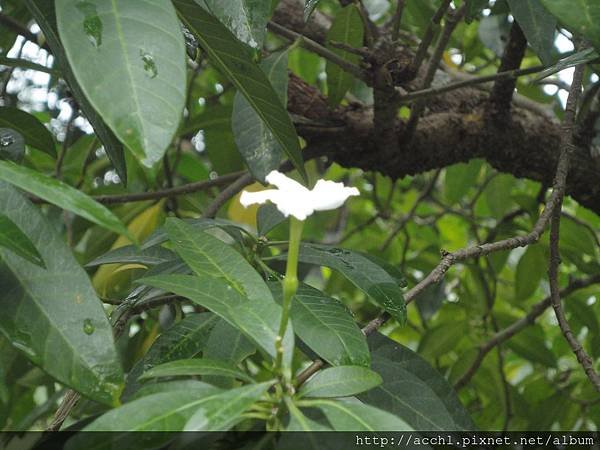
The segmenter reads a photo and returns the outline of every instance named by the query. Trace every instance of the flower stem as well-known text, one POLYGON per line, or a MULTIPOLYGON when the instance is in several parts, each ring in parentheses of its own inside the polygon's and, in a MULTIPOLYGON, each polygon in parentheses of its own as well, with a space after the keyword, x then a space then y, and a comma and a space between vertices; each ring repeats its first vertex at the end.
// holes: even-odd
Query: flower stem
POLYGON ((292 299, 296 292, 298 286, 297 269, 303 222, 293 217, 290 217, 290 236, 285 277, 283 281, 283 297, 282 312, 278 335, 276 339, 276 350, 277 352, 275 369, 279 372, 282 367, 284 349, 283 346, 283 340, 287 327, 292 299))

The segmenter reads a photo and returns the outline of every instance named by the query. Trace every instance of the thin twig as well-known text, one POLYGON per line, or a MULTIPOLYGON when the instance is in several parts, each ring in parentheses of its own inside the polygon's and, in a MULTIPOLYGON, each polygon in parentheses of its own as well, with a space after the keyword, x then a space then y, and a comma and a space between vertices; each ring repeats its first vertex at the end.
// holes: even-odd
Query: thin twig
POLYGON ((38 41, 38 36, 30 31, 26 26, 22 24, 14 18, 10 16, 0 12, 0 24, 12 31, 22 36, 27 40, 41 47, 50 52, 50 50, 46 43, 41 45, 38 41))
POLYGON ((294 31, 288 29, 272 21, 270 21, 267 26, 270 31, 292 41, 299 40, 302 47, 319 55, 337 65, 342 69, 359 79, 364 80, 366 79, 366 75, 360 67, 346 60, 320 44, 305 36, 294 31))
MULTIPOLYGON (((525 328, 535 323, 536 319, 544 313, 551 304, 551 298, 549 296, 534 305, 526 315, 502 330, 494 334, 492 337, 479 347, 479 352, 472 364, 469 368, 454 385, 455 389, 459 389, 465 386, 470 380, 480 366, 487 354, 495 347, 506 341, 525 328)), ((600 274, 586 278, 573 281, 566 287, 560 291, 561 297, 566 297, 578 290, 583 289, 594 284, 600 283, 600 274)))
POLYGON ((476 77, 466 80, 437 87, 432 87, 415 91, 402 95, 400 99, 401 103, 408 103, 416 100, 435 96, 452 91, 480 84, 491 82, 499 79, 510 78, 514 78, 539 72, 545 68, 545 66, 537 66, 529 68, 512 70, 501 72, 485 76, 476 77))
MULTIPOLYGON (((169 189, 151 192, 134 193, 132 194, 102 195, 92 197, 98 202, 104 204, 115 204, 153 200, 172 197, 189 194, 228 184, 240 177, 244 172, 237 172, 228 174, 209 180, 205 180, 187 184, 169 189)), ((35 198, 30 199, 35 203, 45 203, 42 199, 35 198)))
POLYGON ((397 0, 397 4, 395 13, 392 19, 392 41, 398 40, 403 13, 403 11, 405 6, 406 0, 397 0))
POLYGON ((216 197, 203 214, 203 218, 214 218, 221 207, 229 200, 240 192, 245 187, 251 184, 254 180, 251 174, 247 173, 240 177, 234 182, 228 186, 216 197))
POLYGON ((411 64, 411 69, 413 73, 417 73, 423 62, 427 54, 428 49, 435 35, 435 31, 438 27, 444 15, 450 6, 451 0, 444 0, 432 18, 426 30, 423 38, 420 43, 413 61, 411 64))
MULTIPOLYGON (((420 86, 420 90, 426 89, 430 87, 443 55, 445 49, 455 28, 465 14, 466 6, 464 3, 458 10, 449 12, 444 28, 437 42, 431 58, 430 57, 425 75, 420 86)), ((412 108, 410 117, 404 131, 405 139, 411 139, 415 131, 421 115, 425 108, 426 104, 423 100, 419 100, 412 108)))

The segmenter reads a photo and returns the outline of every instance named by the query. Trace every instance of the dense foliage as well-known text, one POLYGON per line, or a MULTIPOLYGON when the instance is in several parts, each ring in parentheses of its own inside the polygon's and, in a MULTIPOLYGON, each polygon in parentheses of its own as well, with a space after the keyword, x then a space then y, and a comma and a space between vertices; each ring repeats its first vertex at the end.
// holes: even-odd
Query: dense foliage
POLYGON ((600 4, 595 0, 357 0, 240 0, 224 2, 209 0, 2 0, 0 9, 0 430, 74 429, 135 431, 222 430, 596 430, 600 419, 600 221, 599 96, 600 4), (314 212, 298 229, 272 204, 243 208, 239 193, 264 189, 266 175, 277 168, 311 188, 319 178, 340 181, 361 191, 336 210, 314 212), (293 292, 297 260, 299 282, 286 319, 288 294, 293 292))

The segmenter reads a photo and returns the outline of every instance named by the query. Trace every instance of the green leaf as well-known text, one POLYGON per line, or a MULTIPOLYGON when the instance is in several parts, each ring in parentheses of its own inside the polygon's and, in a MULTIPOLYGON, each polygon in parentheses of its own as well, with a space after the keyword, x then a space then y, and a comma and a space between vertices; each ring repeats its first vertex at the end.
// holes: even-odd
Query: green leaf
MULTIPOLYGON (((198 304, 212 311, 241 331, 258 346, 272 357, 276 356, 275 340, 277 336, 281 314, 281 308, 273 301, 249 301, 221 279, 204 276, 195 277, 184 275, 158 275, 158 276, 143 278, 137 282, 169 291, 185 297, 198 304)), ((293 331, 289 325, 284 340, 285 355, 284 360, 288 366, 291 362, 293 346, 293 331)))
POLYGON ((453 350, 464 336, 468 325, 464 322, 452 322, 445 322, 435 327, 428 329, 419 343, 419 353, 424 357, 430 359, 435 359, 453 350))
POLYGON ((149 248, 143 249, 133 245, 128 245, 111 250, 86 264, 86 267, 94 267, 105 264, 142 264, 150 266, 156 265, 174 260, 178 257, 171 251, 159 246, 154 246, 149 248))
POLYGON ((400 417, 416 430, 443 431, 474 430, 475 428, 466 410, 461 404, 452 388, 444 377, 413 351, 379 334, 372 334, 368 339, 373 358, 372 367, 383 379, 383 384, 359 396, 363 402, 376 406, 400 417))
POLYGON ((147 352, 142 361, 144 370, 148 370, 155 366, 180 359, 196 357, 203 351, 211 333, 221 320, 216 316, 210 313, 190 314, 169 328, 158 337, 147 352))
POLYGON ((266 284, 260 276, 238 252, 217 238, 196 228, 182 220, 171 218, 166 221, 165 228, 175 250, 194 272, 200 275, 207 275, 222 279, 231 285, 236 291, 252 300, 259 302, 267 302, 272 301, 272 295, 266 284))
POLYGON ((0 127, 4 127, 13 129, 19 132, 25 139, 25 143, 29 146, 34 147, 56 158, 56 152, 54 140, 51 133, 43 124, 39 122, 37 118, 17 108, 11 107, 0 107, 0 127))
POLYGON ((71 387, 86 396, 102 403, 112 404, 117 401, 123 382, 123 375, 113 342, 112 331, 102 306, 85 272, 78 264, 63 239, 46 220, 37 208, 32 205, 17 191, 8 184, 0 182, 0 209, 35 245, 46 264, 45 269, 31 263, 9 252, 0 249, 0 284, 3 288, 0 292, 0 331, 31 360, 60 382, 71 387))
POLYGON ((590 41, 596 49, 600 49, 600 4, 595 0, 540 0, 550 13, 554 15, 568 30, 577 35, 581 34, 590 41))
POLYGON ((266 33, 266 28, 271 10, 271 0, 231 0, 227 1, 217 0, 203 0, 204 4, 210 13, 217 18, 242 42, 256 48, 262 48, 266 33))
MULTIPOLYGON (((244 411, 263 395, 272 383, 264 383, 245 386, 225 392, 218 390, 208 396, 205 387, 183 391, 160 392, 140 398, 106 413, 84 428, 84 432, 95 431, 122 431, 127 433, 113 435, 108 440, 106 434, 92 433, 81 433, 69 441, 66 448, 72 450, 83 448, 90 450, 117 448, 147 448, 147 443, 140 439, 140 434, 135 432, 162 431, 202 430, 219 431, 226 430, 237 423, 244 411)), ((171 439, 172 435, 165 433, 152 435, 152 445, 160 447, 171 439)))
POLYGON ((488 206, 493 216, 499 219, 510 209, 512 203, 511 196, 511 190, 515 183, 514 177, 507 174, 499 174, 490 181, 484 192, 484 196, 488 206))
POLYGON ((253 61, 246 47, 237 40, 221 23, 192 0, 172 0, 182 21, 198 39, 200 44, 208 55, 213 65, 227 77, 244 96, 270 130, 295 167, 306 181, 307 177, 304 166, 297 136, 295 129, 287 112, 265 74, 253 61))
POLYGON ((22 135, 13 129, 7 128, 0 128, 0 160, 8 160, 16 162, 21 162, 25 155, 25 141, 22 135))
POLYGON ((482 167, 483 161, 479 159, 473 159, 466 163, 461 163, 450 166, 445 170, 444 185, 444 197, 449 204, 455 204, 465 196, 472 187, 476 185, 482 167))
MULTIPOLYGON (((238 91, 235 95, 231 120, 232 129, 237 147, 241 155, 253 176, 264 184, 266 175, 279 167, 283 153, 281 146, 265 123, 243 95, 238 91)), ((288 67, 288 51, 283 51, 272 54, 260 63, 260 67, 265 73, 284 107, 287 103, 288 67)))
MULTIPOLYGON (((403 294, 396 280, 385 270, 361 254, 344 249, 324 245, 308 244, 302 244, 300 251, 299 260, 305 263, 329 267, 338 271, 392 315, 402 325, 406 319, 406 308, 403 294)), ((285 254, 278 259, 285 259, 285 254)))
POLYGON ((331 424, 335 431, 411 431, 414 429, 401 419, 387 412, 372 406, 364 404, 358 401, 344 400, 312 400, 302 402, 303 406, 315 407, 321 410, 331 424))
POLYGON ((135 240, 120 220, 109 210, 82 192, 58 180, 51 178, 31 169, 6 161, 0 161, 0 179, 12 184, 50 203, 72 212, 90 221, 107 229, 126 236, 133 241, 135 240))
POLYGON ((535 293, 541 281, 544 277, 546 273, 548 264, 544 249, 541 245, 528 246, 526 250, 519 260, 516 268, 515 281, 515 300, 520 301, 528 298, 535 293))
POLYGON ((382 378, 375 372, 364 367, 354 366, 339 366, 322 370, 309 379, 299 390, 299 395, 306 397, 343 397, 352 396, 371 389, 382 383, 382 378))
MULTIPOLYGON (((292 303, 290 315, 296 333, 313 351, 330 364, 337 366, 343 365, 370 366, 370 355, 367 344, 366 338, 347 309, 339 300, 329 297, 320 291, 301 283, 292 303)), ((278 297, 282 300, 282 290, 280 284, 276 284, 278 297)))
POLYGON ((167 392, 182 391, 204 391, 206 395, 211 395, 215 393, 221 392, 221 389, 205 382, 189 379, 177 380, 154 383, 147 383, 135 392, 135 394, 128 399, 131 401, 150 395, 167 392))
POLYGON ((0 247, 3 247, 9 250, 27 260, 41 267, 45 267, 44 262, 42 258, 34 245, 31 241, 10 218, 0 212, 0 247))
POLYGON ((187 78, 186 73, 185 44, 172 3, 159 0, 146 0, 143 8, 131 2, 116 2, 112 0, 88 0, 76 2, 69 0, 56 0, 56 12, 59 34, 74 74, 88 100, 100 114, 121 141, 148 167, 161 160, 178 127, 185 103, 187 78), (111 70, 98 70, 103 67, 111 70))
POLYGON ((166 330, 156 339, 142 360, 138 361, 128 373, 127 382, 122 398, 127 399, 145 394, 139 392, 150 383, 142 387, 138 381, 140 376, 144 370, 148 370, 158 365, 181 359, 196 357, 203 353, 211 332, 222 319, 211 313, 190 314, 166 330))
MULTIPOLYGON (((293 402, 293 401, 286 396, 285 401, 288 408, 290 418, 287 426, 285 431, 334 431, 329 428, 309 418, 300 411, 293 402)), ((320 448, 312 435, 302 436, 294 435, 294 441, 301 439, 307 439, 312 448, 316 449, 320 448)), ((284 434, 281 439, 279 448, 288 448, 292 446, 285 447, 282 441, 288 437, 284 434)))
POLYGON ((280 212, 276 206, 270 203, 268 203, 260 206, 257 212, 257 228, 259 236, 265 236, 273 229, 278 225, 286 220, 285 216, 280 212))
POLYGON ((86 97, 67 61, 66 56, 58 35, 55 12, 55 0, 23 0, 38 25, 41 29, 55 58, 63 76, 83 113, 102 142, 107 155, 114 166, 121 180, 126 184, 127 180, 127 172, 124 152, 122 145, 105 123, 103 119, 95 110, 86 97))
POLYGON ((304 12, 303 13, 304 21, 307 22, 314 11, 320 1, 321 0, 305 0, 304 12))
POLYGON ((588 48, 572 54, 560 60, 554 65, 539 73, 534 80, 538 81, 565 69, 578 65, 596 61, 600 56, 597 51, 592 48, 588 48))
MULTIPOLYGON (((546 342, 547 340, 543 328, 538 325, 534 325, 521 330, 507 341, 507 346, 518 355, 529 361, 541 364, 547 367, 557 367, 557 358, 554 354, 548 347, 546 342)), ((504 328, 513 323, 518 318, 505 314, 498 314, 497 318, 500 327, 504 328)))
POLYGON ((554 34, 557 24, 556 20, 542 5, 539 0, 508 0, 511 12, 519 24, 528 41, 544 65, 550 65, 553 60, 552 54, 554 45, 554 34))
POLYGON ((210 375, 234 378, 252 383, 253 379, 229 363, 213 359, 204 358, 200 359, 185 359, 177 360, 156 366, 146 371, 139 378, 140 380, 161 377, 187 376, 202 375, 210 375))
POLYGON ((271 381, 254 385, 249 385, 227 391, 208 398, 202 403, 195 413, 188 421, 185 426, 184 431, 226 431, 239 422, 243 413, 251 406, 262 397, 262 396, 273 383, 271 381))
MULTIPOLYGON (((335 41, 346 45, 355 48, 362 46, 363 42, 363 23, 357 8, 354 4, 350 4, 337 13, 327 34, 327 42, 335 41)), ((328 60, 326 66, 328 93, 328 103, 333 107, 337 106, 344 97, 347 91, 353 86, 355 79, 352 75, 343 70, 337 65, 328 60)), ((346 61, 355 64, 359 62, 359 56, 337 48, 331 47, 330 50, 346 61)))
MULTIPOLYGON (((256 352, 256 347, 241 331, 221 318, 212 330, 203 350, 203 357, 222 360, 237 365, 247 357, 256 352)), ((203 378, 205 381, 223 388, 229 388, 233 386, 234 380, 208 376, 203 378)))

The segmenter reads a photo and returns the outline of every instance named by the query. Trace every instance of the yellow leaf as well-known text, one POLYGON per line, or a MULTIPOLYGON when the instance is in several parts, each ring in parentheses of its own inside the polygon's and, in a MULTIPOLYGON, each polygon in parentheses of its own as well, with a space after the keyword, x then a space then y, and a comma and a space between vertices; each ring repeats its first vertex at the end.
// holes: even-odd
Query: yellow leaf
MULTIPOLYGON (((256 217, 258 209, 260 205, 252 205, 246 208, 239 201, 241 194, 240 192, 230 202, 228 209, 228 215, 229 219, 237 223, 249 225, 256 228, 256 217)), ((264 190, 265 188, 262 184, 255 182, 244 189, 250 192, 254 192, 264 190)))
MULTIPOLYGON (((92 278, 93 285, 101 298, 107 298, 120 292, 130 284, 132 274, 131 267, 127 269, 123 268, 124 264, 108 264, 100 267, 92 278)), ((133 237, 140 242, 147 238, 164 220, 163 201, 161 201, 145 210, 133 219, 127 227, 133 237)), ((126 236, 119 236, 110 248, 113 250, 131 244, 131 242, 126 236)))

